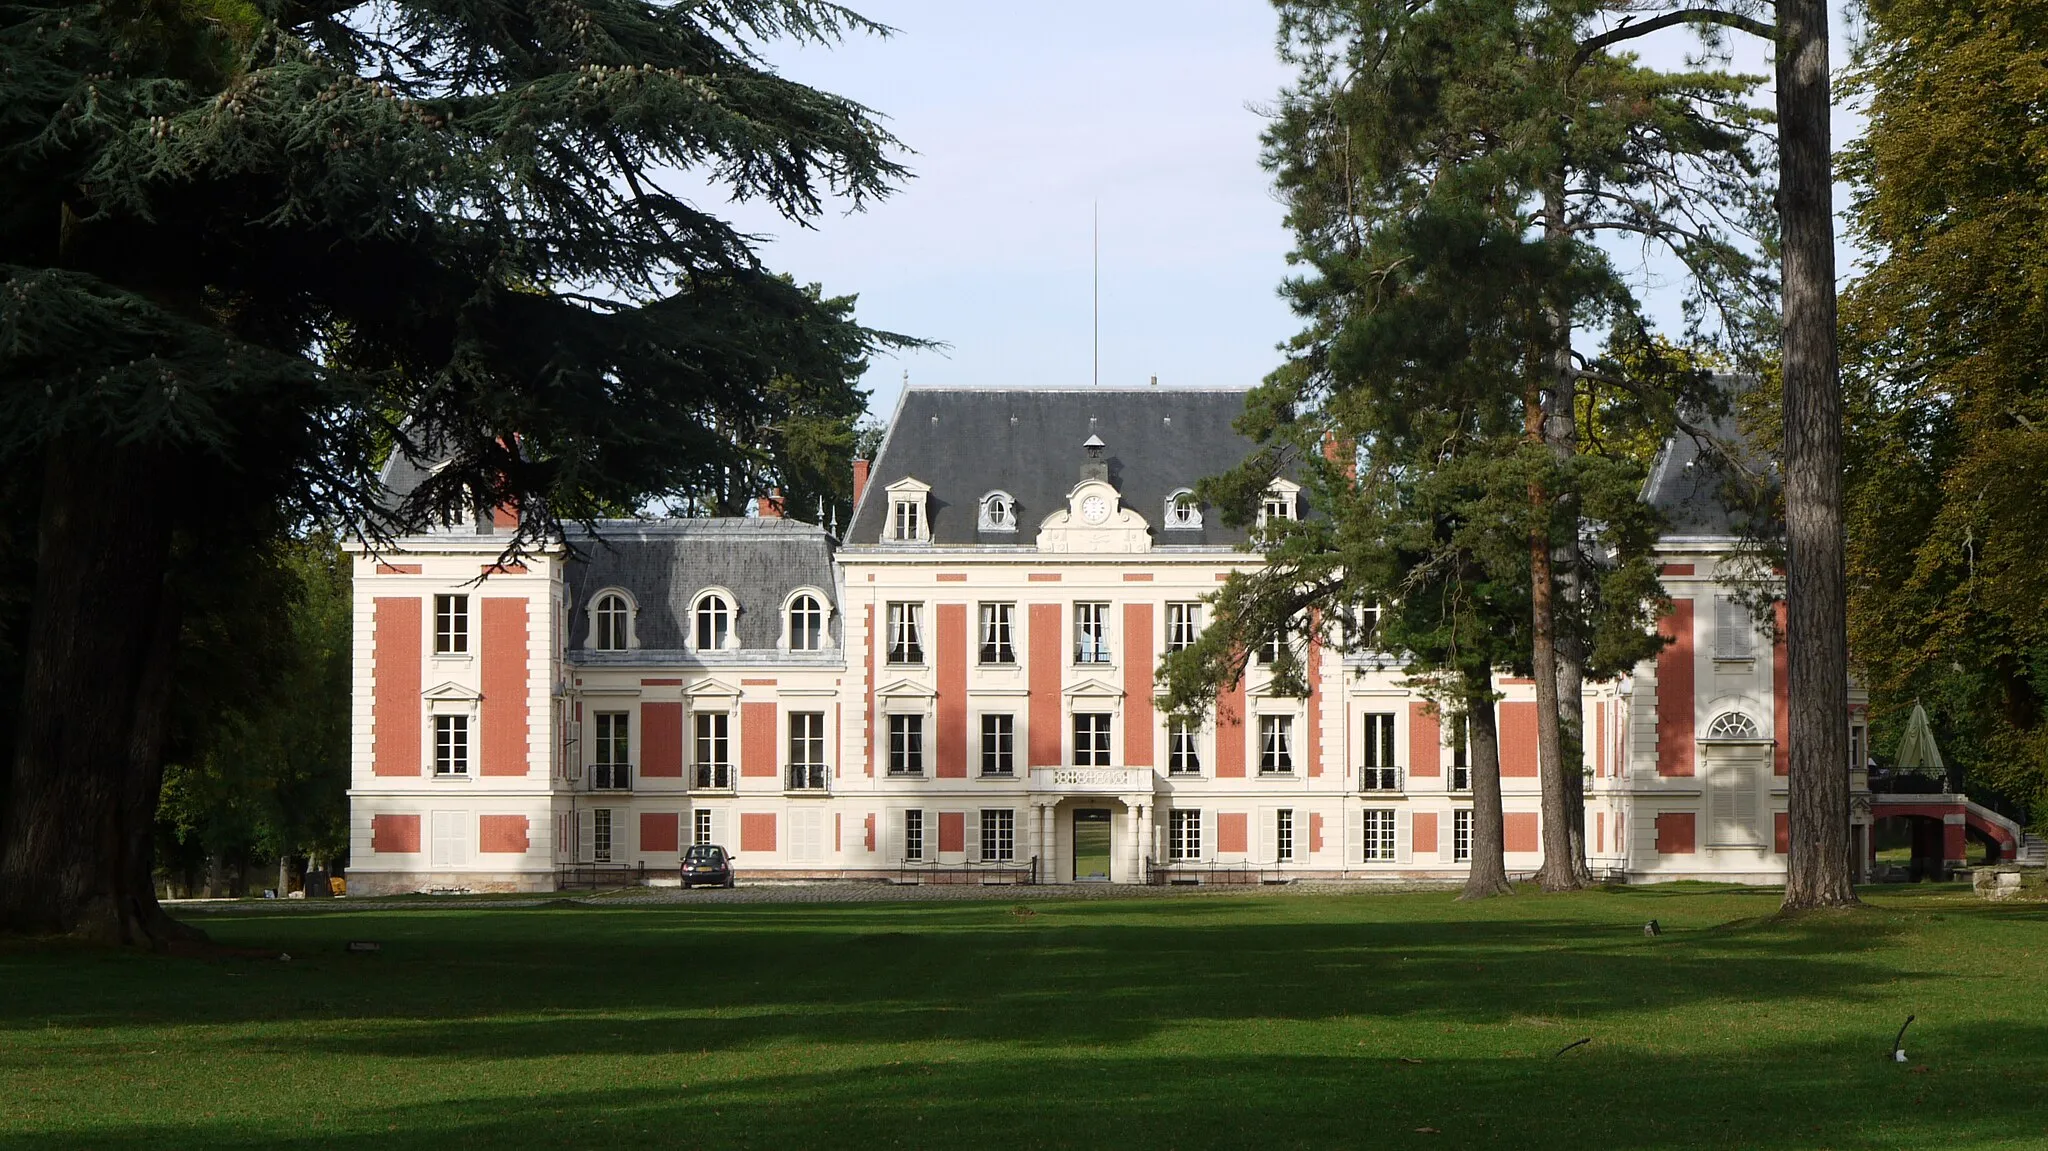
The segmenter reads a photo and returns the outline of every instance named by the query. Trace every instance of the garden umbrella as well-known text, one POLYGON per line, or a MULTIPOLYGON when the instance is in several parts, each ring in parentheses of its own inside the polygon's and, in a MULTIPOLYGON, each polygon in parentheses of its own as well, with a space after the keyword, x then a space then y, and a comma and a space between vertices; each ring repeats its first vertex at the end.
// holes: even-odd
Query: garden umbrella
POLYGON ((1896 766, 1901 769, 1944 770, 1945 765, 1935 741, 1927 714, 1921 704, 1916 700, 1896 756, 1896 766))

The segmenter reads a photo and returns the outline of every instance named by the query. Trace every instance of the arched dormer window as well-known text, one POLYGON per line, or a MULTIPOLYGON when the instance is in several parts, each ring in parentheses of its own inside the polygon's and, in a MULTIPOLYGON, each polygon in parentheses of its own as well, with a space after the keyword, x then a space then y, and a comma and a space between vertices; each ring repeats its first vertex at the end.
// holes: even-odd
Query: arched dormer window
POLYGON ((1755 720, 1739 712, 1730 711, 1721 714, 1711 721, 1703 738, 1707 740, 1758 740, 1762 738, 1761 731, 1755 720))
POLYGON ((1165 502, 1163 523, 1166 530, 1200 530, 1203 526, 1203 518, 1199 503, 1192 489, 1182 488, 1170 493, 1165 502))
POLYGON ((978 523, 979 530, 997 532, 1012 532, 1016 530, 1016 516, 1014 500, 1008 493, 999 490, 990 492, 981 499, 978 523))
POLYGON ((733 608, 725 593, 711 590, 699 596, 692 614, 693 620, 692 635, 694 649, 701 651, 713 651, 724 650, 732 646, 733 608))
POLYGON ((789 651, 822 651, 828 644, 827 632, 828 614, 823 597, 814 591, 800 590, 789 599, 786 611, 786 644, 789 651))
POLYGON ((636 605, 626 593, 617 589, 603 589, 590 602, 590 614, 591 624, 588 642, 592 649, 602 651, 624 651, 638 646, 635 628, 636 605))

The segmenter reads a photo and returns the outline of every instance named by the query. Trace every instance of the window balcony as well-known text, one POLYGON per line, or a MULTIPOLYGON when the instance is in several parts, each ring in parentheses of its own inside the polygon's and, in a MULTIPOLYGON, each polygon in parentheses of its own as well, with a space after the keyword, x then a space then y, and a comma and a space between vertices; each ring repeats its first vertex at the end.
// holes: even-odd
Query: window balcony
POLYGON ((698 790, 729 791, 733 789, 734 773, 733 765, 726 763, 697 763, 693 769, 693 787, 698 790))
POLYGON ((630 791, 632 787, 632 765, 623 763, 592 764, 589 775, 590 791, 617 792, 630 791))
POLYGON ((822 794, 826 792, 830 773, 829 766, 821 763, 793 763, 785 765, 786 790, 790 792, 813 794, 822 794))
POLYGON ((1456 793, 1467 793, 1472 790, 1471 773, 1469 766, 1455 765, 1449 769, 1447 785, 1447 790, 1456 793))
POLYGON ((1360 780, 1360 788, 1362 792, 1383 794, 1390 793, 1400 793, 1403 789, 1403 771, 1397 767, 1368 767, 1361 767, 1360 780))

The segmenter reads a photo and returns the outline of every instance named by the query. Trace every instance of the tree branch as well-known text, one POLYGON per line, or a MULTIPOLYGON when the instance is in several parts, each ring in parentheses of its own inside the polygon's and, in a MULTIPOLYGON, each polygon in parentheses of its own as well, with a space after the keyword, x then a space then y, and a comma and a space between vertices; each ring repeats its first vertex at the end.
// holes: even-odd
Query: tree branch
POLYGON ((1774 26, 1745 15, 1711 8, 1673 10, 1639 23, 1626 23, 1590 38, 1581 44, 1574 59, 1574 68, 1583 65, 1596 53, 1613 44, 1641 37, 1666 28, 1682 24, 1698 24, 1721 25, 1749 33, 1767 41, 1776 42, 1776 30, 1774 26))

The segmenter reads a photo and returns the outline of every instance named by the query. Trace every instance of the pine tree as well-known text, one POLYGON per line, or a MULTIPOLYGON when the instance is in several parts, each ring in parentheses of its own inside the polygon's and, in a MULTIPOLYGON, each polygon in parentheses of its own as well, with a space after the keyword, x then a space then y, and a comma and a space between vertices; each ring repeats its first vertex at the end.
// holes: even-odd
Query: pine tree
POLYGON ((0 825, 0 929, 73 932, 106 940, 160 943, 181 934, 151 897, 150 847, 182 627, 175 565, 196 535, 259 546, 275 512, 347 523, 374 536, 490 504, 518 507, 517 548, 547 542, 565 518, 709 491, 736 454, 714 417, 756 401, 780 378, 851 383, 848 365, 885 336, 858 328, 842 305, 761 269, 745 237, 688 198, 686 180, 805 219, 835 193, 862 205, 902 176, 891 138, 866 108, 776 75, 757 51, 771 37, 823 41, 880 28, 824 0, 393 4, 218 0, 78 6, 55 0, 0 0, 0 474, 38 493, 36 570, 0 825), (419 452, 422 428, 450 461, 396 510, 379 503, 372 467, 393 442, 419 452))

